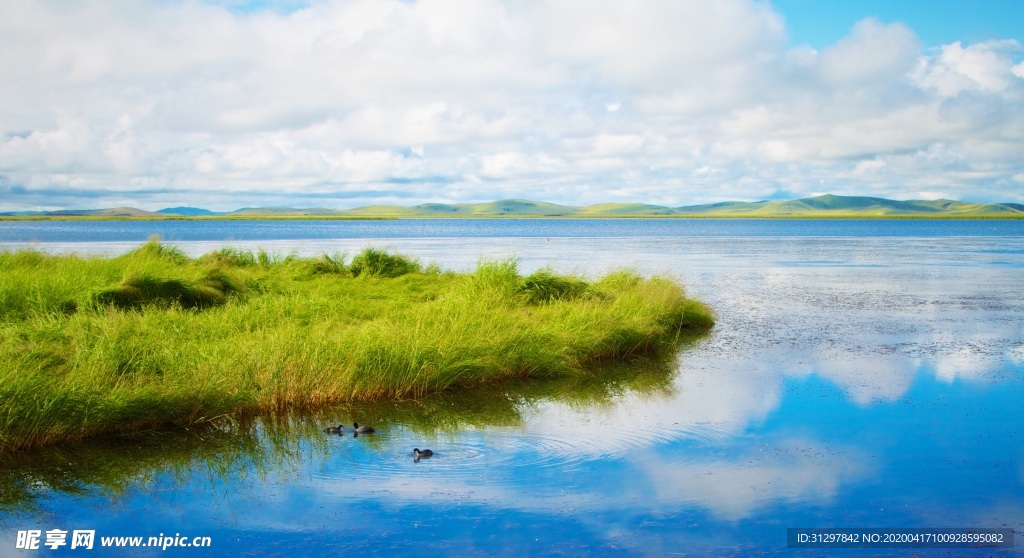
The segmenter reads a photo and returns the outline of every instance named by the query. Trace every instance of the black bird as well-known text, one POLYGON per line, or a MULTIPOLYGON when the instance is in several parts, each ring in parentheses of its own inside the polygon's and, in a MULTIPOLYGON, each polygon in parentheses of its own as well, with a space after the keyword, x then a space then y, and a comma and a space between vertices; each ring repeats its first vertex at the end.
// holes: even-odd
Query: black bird
POLYGON ((363 434, 374 433, 375 431, 374 427, 364 426, 360 427, 357 423, 353 423, 354 432, 357 434, 363 434))
POLYGON ((343 424, 339 424, 338 426, 331 426, 324 429, 323 428, 323 432, 330 434, 339 434, 343 432, 343 424))
POLYGON ((422 451, 417 448, 414 448, 413 452, 415 455, 417 460, 422 457, 430 457, 435 453, 429 449, 422 450, 422 451))

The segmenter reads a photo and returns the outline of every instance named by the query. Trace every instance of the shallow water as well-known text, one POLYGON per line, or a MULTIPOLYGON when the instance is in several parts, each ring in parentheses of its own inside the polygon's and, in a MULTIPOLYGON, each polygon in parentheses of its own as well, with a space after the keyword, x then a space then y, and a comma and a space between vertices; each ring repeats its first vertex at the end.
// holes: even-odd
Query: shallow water
MULTIPOLYGON (((560 554, 638 555, 857 554, 906 555, 907 550, 834 551, 786 549, 786 527, 1024 527, 1024 236, 1019 224, 992 233, 985 222, 943 222, 931 235, 915 221, 886 221, 887 236, 854 221, 850 227, 793 235, 786 221, 761 222, 761 232, 664 234, 660 220, 613 225, 615 234, 561 235, 532 219, 534 235, 489 236, 461 228, 461 236, 302 239, 234 237, 237 246, 307 254, 381 245, 456 269, 470 268, 480 257, 519 256, 523 271, 545 266, 594 274, 620 265, 681 276, 691 293, 715 307, 720 321, 710 336, 694 341, 673 363, 633 363, 583 385, 556 384, 503 387, 395 405, 343 407, 315 416, 239 425, 231 432, 203 432, 51 450, 0 470, 6 495, 0 502, 0 556, 13 556, 17 529, 95 529, 98 536, 174 534, 211 537, 213 554, 432 553, 465 555, 560 554), (319 432, 326 424, 356 420, 379 428, 375 436, 329 436, 319 432), (433 448, 436 456, 414 462, 411 448, 433 448)), ((44 250, 91 252, 123 250, 138 238, 86 244, 60 242, 37 245, 44 250)), ((226 244, 218 237, 176 243, 194 255, 226 244)), ((954 555, 1012 555, 1022 547, 1011 549, 952 550, 954 555)), ((206 550, 171 548, 166 553, 203 556, 206 550)), ((160 549, 135 549, 138 555, 163 554, 160 549)), ((920 553, 947 556, 949 548, 920 553)))

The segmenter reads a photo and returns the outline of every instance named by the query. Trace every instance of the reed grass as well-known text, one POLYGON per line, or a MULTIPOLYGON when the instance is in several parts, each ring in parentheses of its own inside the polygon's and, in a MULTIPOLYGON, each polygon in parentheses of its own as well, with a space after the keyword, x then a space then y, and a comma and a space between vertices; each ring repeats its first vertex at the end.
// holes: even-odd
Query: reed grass
POLYGON ((458 274, 425 267, 405 257, 367 248, 347 263, 343 254, 310 258, 284 257, 226 249, 191 260, 176 249, 153 242, 117 258, 53 256, 30 251, 0 254, 0 453, 106 434, 203 423, 346 402, 416 398, 455 387, 472 387, 509 379, 583 377, 596 373, 593 365, 638 354, 674 352, 681 332, 705 330, 713 325, 710 309, 687 297, 677 281, 619 270, 592 281, 542 270, 527 277, 519 275, 515 260, 481 262, 473 272, 458 274))

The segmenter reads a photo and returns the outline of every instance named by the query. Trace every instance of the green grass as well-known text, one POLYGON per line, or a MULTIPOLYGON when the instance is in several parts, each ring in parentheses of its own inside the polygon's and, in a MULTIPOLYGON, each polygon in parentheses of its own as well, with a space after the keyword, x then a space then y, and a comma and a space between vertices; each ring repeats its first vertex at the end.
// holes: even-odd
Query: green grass
POLYGON ((592 281, 543 270, 523 278, 514 261, 482 262, 472 273, 450 273, 401 257, 368 248, 347 262, 343 253, 307 259, 225 249, 192 260, 177 250, 153 242, 115 259, 53 256, 27 251, 0 255, 0 454, 103 434, 207 423, 348 402, 411 399, 457 387, 473 387, 527 378, 590 377, 600 364, 636 355, 672 353, 682 332, 707 330, 713 324, 710 310, 685 296, 681 285, 669 278, 643 278, 630 271, 616 271, 592 281))

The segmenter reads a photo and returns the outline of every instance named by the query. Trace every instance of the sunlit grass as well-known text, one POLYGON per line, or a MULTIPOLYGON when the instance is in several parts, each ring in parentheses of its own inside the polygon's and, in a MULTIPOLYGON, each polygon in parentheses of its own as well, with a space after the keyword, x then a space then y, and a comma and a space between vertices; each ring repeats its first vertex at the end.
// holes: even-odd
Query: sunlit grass
POLYGON ((153 242, 118 258, 85 258, 25 252, 0 254, 0 452, 103 434, 217 421, 259 413, 312 408, 342 402, 414 398, 455 387, 470 387, 509 379, 583 377, 594 374, 594 364, 638 354, 674 351, 681 332, 711 328, 711 311, 686 296, 677 281, 664 278, 643 278, 630 271, 616 271, 592 282, 543 270, 524 278, 513 260, 481 263, 471 274, 447 273, 403 257, 367 249, 348 262, 343 254, 309 258, 283 257, 226 249, 192 260, 175 249, 153 242))

